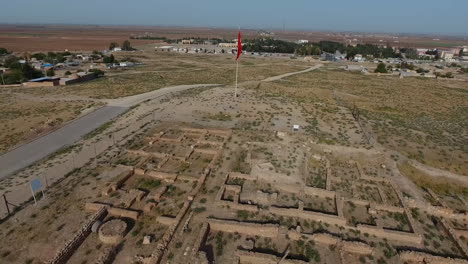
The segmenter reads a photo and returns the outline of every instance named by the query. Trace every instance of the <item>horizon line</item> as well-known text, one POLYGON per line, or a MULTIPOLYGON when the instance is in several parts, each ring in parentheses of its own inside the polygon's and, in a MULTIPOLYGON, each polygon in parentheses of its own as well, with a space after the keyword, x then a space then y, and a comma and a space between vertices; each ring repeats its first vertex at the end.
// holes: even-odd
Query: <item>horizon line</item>
MULTIPOLYGON (((453 33, 431 32, 408 32, 386 31, 369 31, 349 30, 327 29, 317 29, 293 28, 285 29, 274 27, 269 28, 259 27, 245 27, 244 30, 265 30, 285 32, 292 32, 296 31, 303 32, 317 32, 350 33, 373 34, 405 35, 434 36, 442 36, 463 38, 464 40, 468 40, 468 33, 453 33)), ((10 22, 0 22, 0 26, 5 25, 28 25, 35 26, 33 25, 54 26, 100 26, 123 27, 179 27, 196 29, 197 28, 204 28, 209 29, 213 28, 218 29, 238 29, 238 26, 198 26, 178 24, 161 24, 157 25, 143 24, 116 24, 108 23, 110 24, 103 23, 99 24, 93 23, 49 23, 43 22, 39 23, 35 22, 34 23, 30 22, 25 23, 17 22, 12 23, 10 22)))

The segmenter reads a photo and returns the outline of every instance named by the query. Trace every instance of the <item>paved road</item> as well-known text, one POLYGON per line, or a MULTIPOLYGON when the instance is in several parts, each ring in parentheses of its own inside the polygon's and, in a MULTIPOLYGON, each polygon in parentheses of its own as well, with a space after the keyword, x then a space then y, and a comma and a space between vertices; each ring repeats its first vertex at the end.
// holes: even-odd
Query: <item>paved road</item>
POLYGON ((276 76, 271 77, 263 80, 263 82, 270 82, 279 80, 293 75, 304 73, 315 70, 323 66, 322 64, 317 64, 305 70, 296 72, 287 73, 282 75, 276 76))
POLYGON ((138 104, 148 99, 152 99, 166 95, 172 92, 177 92, 193 88, 212 86, 216 85, 183 85, 163 88, 147 93, 111 100, 109 100, 107 105, 91 113, 69 123, 57 130, 17 148, 0 156, 0 179, 4 178, 44 158, 65 146, 71 145, 77 141, 83 136, 124 112, 130 107, 138 104))
MULTIPOLYGON (((184 85, 162 88, 151 92, 117 99, 107 100, 107 105, 89 114, 75 120, 55 131, 19 147, 0 156, 0 179, 4 178, 44 158, 65 146, 71 145, 77 141, 83 136, 124 112, 130 107, 138 104, 144 101, 166 95, 172 92, 177 92, 193 88, 212 86, 218 86, 215 84, 201 84, 196 85, 184 85)), ((297 74, 308 72, 320 68, 323 64, 319 64, 302 71, 294 72, 268 78, 262 81, 267 82, 274 81, 297 74)))

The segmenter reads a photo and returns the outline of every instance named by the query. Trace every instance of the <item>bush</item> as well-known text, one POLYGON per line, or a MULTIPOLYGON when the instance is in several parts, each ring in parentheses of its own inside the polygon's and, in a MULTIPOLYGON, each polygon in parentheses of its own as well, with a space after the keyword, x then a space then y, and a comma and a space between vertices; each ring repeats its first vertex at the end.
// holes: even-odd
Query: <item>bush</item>
POLYGON ((105 74, 105 72, 99 69, 90 69, 89 72, 91 72, 95 74, 96 76, 101 77, 99 76, 104 76, 105 74))
POLYGON ((385 63, 379 63, 375 71, 377 73, 386 73, 388 72, 386 67, 385 63))
POLYGON ((55 75, 55 72, 53 68, 51 68, 46 71, 46 75, 50 77, 55 75))
POLYGON ((4 55, 9 54, 8 50, 5 48, 0 48, 0 55, 4 55))
POLYGON ((110 56, 104 56, 103 61, 104 63, 108 64, 116 62, 115 58, 114 57, 112 53, 110 56))

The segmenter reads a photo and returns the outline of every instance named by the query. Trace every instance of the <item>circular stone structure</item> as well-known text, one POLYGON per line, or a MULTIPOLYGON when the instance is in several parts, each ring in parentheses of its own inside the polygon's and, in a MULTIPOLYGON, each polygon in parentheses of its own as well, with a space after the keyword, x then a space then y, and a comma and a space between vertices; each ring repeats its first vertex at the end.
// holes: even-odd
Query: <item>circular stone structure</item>
POLYGON ((94 223, 91 228, 91 230, 93 233, 97 233, 99 229, 99 228, 102 224, 103 223, 99 220, 98 220, 95 222, 94 223))
POLYGON ((118 219, 114 219, 109 221, 108 221, 101 225, 98 232, 100 240, 104 243, 109 244, 116 244, 120 243, 125 235, 127 227, 127 223, 123 221, 118 219))

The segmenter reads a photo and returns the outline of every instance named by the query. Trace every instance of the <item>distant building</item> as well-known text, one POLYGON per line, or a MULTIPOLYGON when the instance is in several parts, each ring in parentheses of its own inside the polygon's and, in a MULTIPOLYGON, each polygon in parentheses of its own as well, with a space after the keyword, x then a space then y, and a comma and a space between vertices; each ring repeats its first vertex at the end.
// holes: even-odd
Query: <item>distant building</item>
POLYGON ((365 60, 366 59, 362 56, 364 55, 358 54, 355 55, 353 60, 357 62, 361 62, 365 60))
POLYGON ((155 47, 155 50, 164 51, 172 51, 174 50, 174 46, 161 46, 159 47, 155 47))
POLYGON ((218 47, 227 48, 236 48, 237 46, 237 42, 233 43, 220 43, 219 42, 218 47))
POLYGON ((115 52, 123 51, 122 50, 122 48, 118 47, 116 47, 112 50, 115 52))
POLYGON ((334 54, 332 53, 323 52, 321 56, 323 60, 332 61, 346 60, 346 54, 342 54, 338 51, 337 50, 334 54))
POLYGON ((367 69, 360 65, 347 65, 345 69, 348 71, 356 71, 364 73, 367 73, 367 69))
POLYGON ((415 51, 417 51, 417 55, 420 56, 425 56, 427 51, 429 50, 427 49, 423 49, 419 48, 415 51))
POLYGON ((298 40, 297 43, 300 44, 306 44, 310 42, 307 40, 298 40))
POLYGON ((62 85, 68 85, 86 81, 89 81, 97 78, 96 74, 91 72, 89 73, 82 72, 78 72, 78 73, 70 75, 69 77, 65 78, 60 78, 59 84, 62 85))
POLYGON ((192 44, 194 40, 192 39, 184 39, 179 43, 184 44, 192 44))

